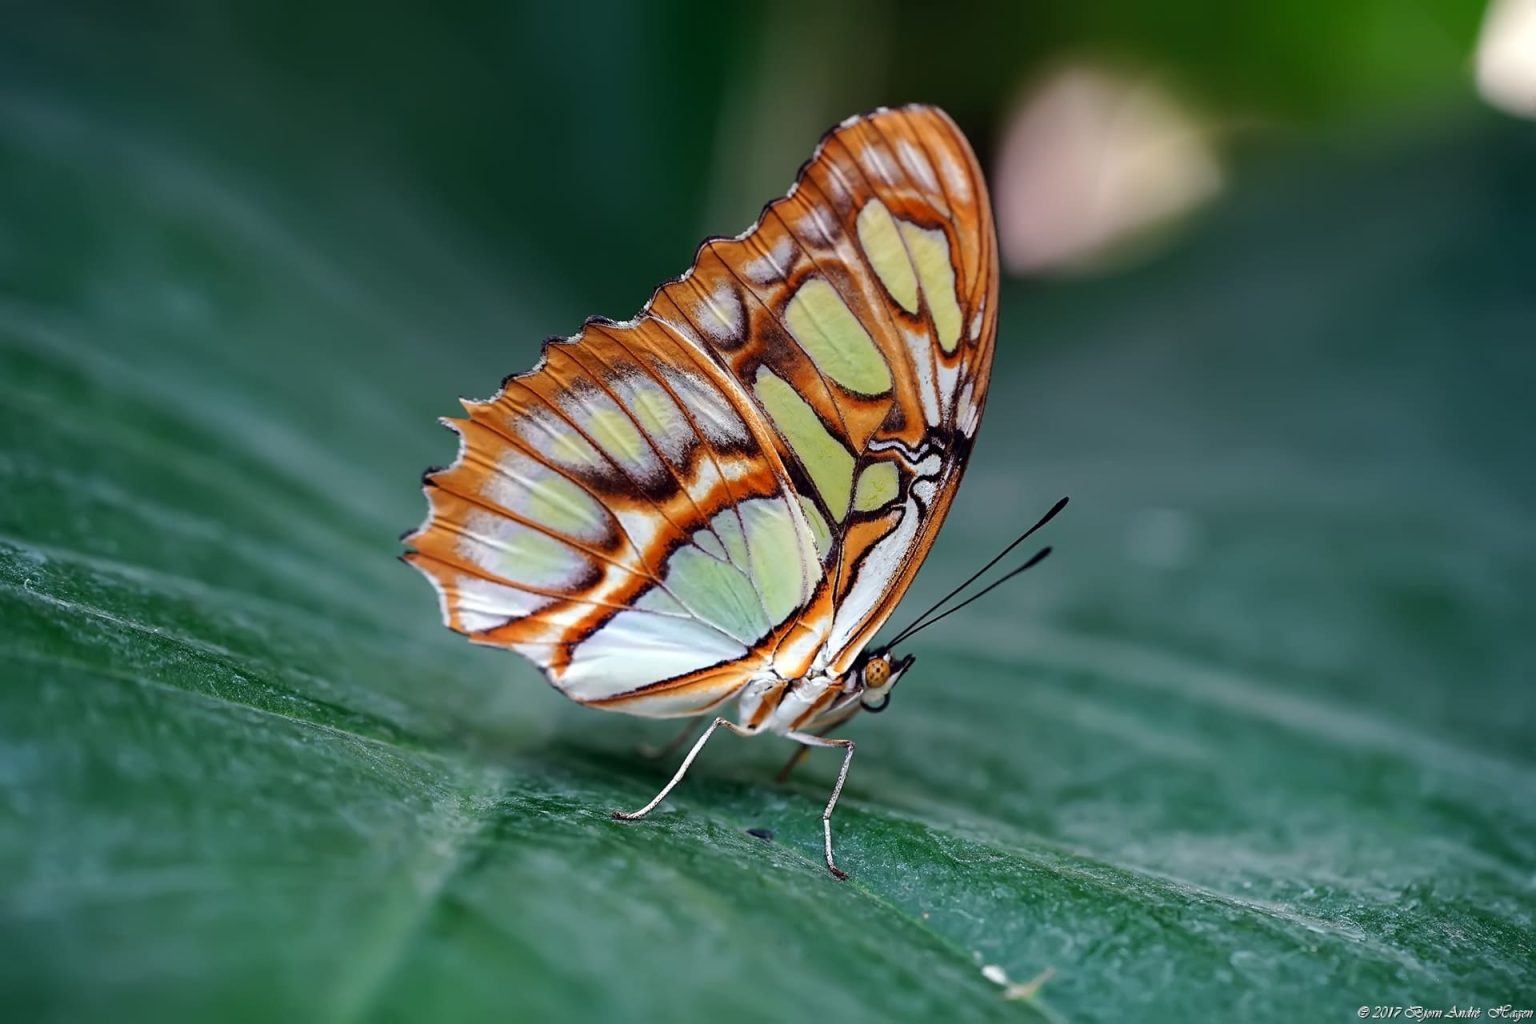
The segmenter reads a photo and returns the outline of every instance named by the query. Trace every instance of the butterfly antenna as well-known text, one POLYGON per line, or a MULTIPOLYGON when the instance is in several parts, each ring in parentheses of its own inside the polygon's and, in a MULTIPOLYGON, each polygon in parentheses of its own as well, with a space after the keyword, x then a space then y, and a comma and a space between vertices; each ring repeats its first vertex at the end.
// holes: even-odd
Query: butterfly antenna
MULTIPOLYGON (((933 605, 920 614, 892 640, 882 646, 888 649, 927 625, 924 620, 969 586, 993 567, 1026 539, 1050 522, 1068 503, 1069 498, 1064 496, 1037 522, 1022 533, 983 566, 933 605)), ((1002 582, 1035 564, 1049 552, 1048 548, 1023 566, 1015 570, 958 606, 943 613, 940 618, 980 597, 1002 582)))
POLYGON ((1046 546, 1023 564, 1010 571, 977 593, 955 606, 927 621, 909 628, 888 646, 892 646, 907 639, 959 611, 978 600, 1012 578, 1039 564, 1052 552, 1052 548, 1046 546))

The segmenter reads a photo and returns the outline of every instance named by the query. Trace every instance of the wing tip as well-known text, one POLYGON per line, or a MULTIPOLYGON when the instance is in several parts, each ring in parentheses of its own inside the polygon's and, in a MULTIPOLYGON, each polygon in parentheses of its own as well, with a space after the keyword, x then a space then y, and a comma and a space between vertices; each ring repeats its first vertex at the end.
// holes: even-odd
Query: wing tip
MULTIPOLYGON (((892 106, 882 105, 845 118, 822 133, 808 158, 799 166, 786 193, 765 202, 753 222, 741 232, 733 236, 718 234, 707 235, 696 247, 688 267, 682 274, 665 280, 655 288, 635 318, 621 322, 614 322, 605 317, 589 317, 582 329, 597 322, 601 327, 632 328, 642 316, 655 316, 653 310, 658 299, 671 288, 684 282, 691 276, 707 250, 715 244, 742 241, 760 229, 774 207, 794 196, 812 167, 822 156, 828 144, 841 134, 860 125, 893 116, 936 116, 943 122, 949 132, 962 141, 972 163, 976 162, 974 151, 965 135, 951 116, 939 106, 918 101, 892 106)), ((570 340, 579 340, 579 333, 570 340)))

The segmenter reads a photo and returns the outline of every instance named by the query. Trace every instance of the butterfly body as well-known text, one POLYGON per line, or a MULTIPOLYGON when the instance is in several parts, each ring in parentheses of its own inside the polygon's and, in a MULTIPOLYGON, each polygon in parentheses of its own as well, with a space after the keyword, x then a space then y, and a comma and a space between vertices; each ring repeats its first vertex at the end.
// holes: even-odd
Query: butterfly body
POLYGON ((865 650, 912 581, 955 495, 985 403, 996 327, 997 250, 985 185, 970 147, 948 116, 932 107, 912 106, 851 118, 826 135, 786 196, 767 205, 755 226, 736 238, 706 240, 684 276, 660 286, 640 314, 624 323, 594 317, 574 338, 549 342, 535 370, 508 378, 492 399, 465 402, 466 418, 444 421, 461 436, 456 462, 423 477, 431 511, 404 556, 435 584, 447 624, 476 642, 515 650, 538 664, 552 684, 580 704, 650 717, 708 716, 737 701, 736 732, 778 732, 804 742, 882 700, 909 662, 865 650))

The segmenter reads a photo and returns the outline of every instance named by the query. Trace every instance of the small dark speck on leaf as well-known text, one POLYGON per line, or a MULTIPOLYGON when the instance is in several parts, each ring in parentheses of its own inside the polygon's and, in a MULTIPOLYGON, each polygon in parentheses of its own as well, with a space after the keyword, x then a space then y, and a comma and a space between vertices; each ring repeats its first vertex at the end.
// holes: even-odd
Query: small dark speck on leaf
POLYGON ((769 829, 753 827, 745 830, 747 834, 759 839, 770 842, 774 840, 774 832, 769 829))

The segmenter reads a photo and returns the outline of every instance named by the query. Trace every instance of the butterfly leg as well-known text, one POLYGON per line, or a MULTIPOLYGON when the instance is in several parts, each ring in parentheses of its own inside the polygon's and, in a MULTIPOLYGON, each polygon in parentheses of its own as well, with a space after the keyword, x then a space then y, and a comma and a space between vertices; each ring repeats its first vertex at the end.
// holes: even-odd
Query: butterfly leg
POLYGON ((849 739, 829 739, 808 733, 790 731, 785 733, 786 737, 807 747, 844 747, 845 755, 829 800, 822 814, 825 860, 830 872, 840 880, 846 880, 847 874, 835 865, 833 854, 830 821, 848 774, 855 747, 854 741, 849 739))
MULTIPOLYGON (((859 704, 854 703, 846 710, 837 714, 829 720, 819 723, 815 730, 815 735, 825 738, 826 734, 844 724, 860 710, 859 704)), ((808 755, 810 750, 808 746, 800 745, 774 778, 777 783, 784 783, 795 769, 808 755)))
POLYGON ((723 717, 717 717, 702 734, 684 759, 676 773, 654 798, 641 808, 632 812, 614 811, 612 815, 617 820, 636 820, 644 817, 658 806, 680 782, 711 736, 722 725, 739 735, 749 737, 755 734, 752 730, 745 728, 723 717))
POLYGON ((683 728, 675 735, 665 743, 659 746, 647 743, 639 744, 636 749, 641 756, 647 759, 659 759, 672 753, 684 744, 698 730, 698 722, 694 719, 689 719, 683 728))
POLYGON ((779 771, 775 777, 775 781, 779 783, 786 782, 794 770, 808 755, 810 751, 810 747, 802 745, 797 747, 788 760, 779 771))
MULTIPOLYGON (((786 781, 797 767, 809 754, 811 747, 804 745, 799 745, 794 752, 775 776, 775 782, 782 783, 786 781)), ((842 723, 844 719, 818 728, 816 736, 824 736, 829 731, 842 723)))

